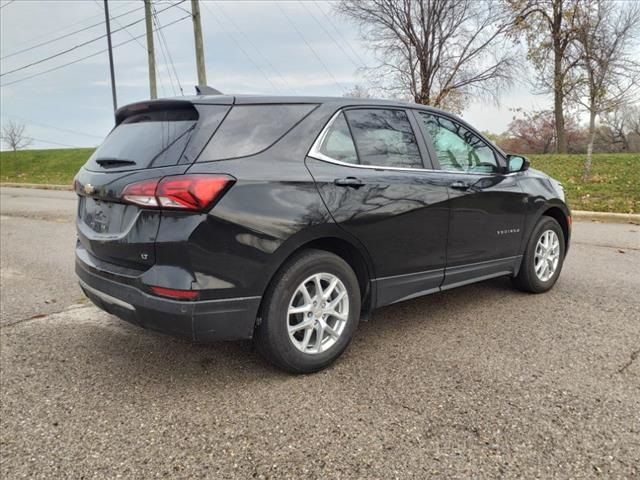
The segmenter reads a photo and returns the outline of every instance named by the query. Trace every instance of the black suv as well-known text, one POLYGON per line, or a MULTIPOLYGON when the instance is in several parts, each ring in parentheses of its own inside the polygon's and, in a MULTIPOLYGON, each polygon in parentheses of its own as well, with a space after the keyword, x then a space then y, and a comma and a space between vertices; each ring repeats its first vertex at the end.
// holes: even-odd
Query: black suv
POLYGON ((76 270, 85 293, 99 308, 135 324, 200 342, 252 338, 266 358, 288 371, 309 372, 324 368, 345 350, 361 318, 377 307, 507 274, 522 291, 543 292, 551 288, 558 278, 569 243, 571 218, 560 183, 530 168, 525 157, 507 155, 462 120, 446 112, 419 105, 367 99, 202 95, 132 104, 117 111, 115 128, 79 172, 74 183, 79 199, 77 225, 76 270))

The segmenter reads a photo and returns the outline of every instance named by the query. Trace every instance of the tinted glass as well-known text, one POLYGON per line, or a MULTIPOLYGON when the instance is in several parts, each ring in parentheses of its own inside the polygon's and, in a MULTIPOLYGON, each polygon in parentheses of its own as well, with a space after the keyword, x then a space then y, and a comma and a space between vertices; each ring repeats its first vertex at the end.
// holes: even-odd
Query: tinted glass
POLYGON ((441 168, 445 170, 476 172, 494 172, 499 170, 499 165, 492 149, 478 136, 463 126, 447 118, 436 115, 420 112, 418 116, 422 127, 427 135, 432 139, 441 168))
POLYGON ((422 163, 416 139, 406 113, 401 110, 372 109, 347 110, 346 116, 352 131, 357 149, 360 164, 367 165, 412 168, 422 168, 422 163))
POLYGON ((316 107, 314 105, 242 105, 233 107, 201 156, 199 160, 204 161, 218 160, 248 156, 258 153, 268 148, 272 145, 316 107))
POLYGON ((147 112, 130 116, 115 128, 111 132, 89 159, 87 167, 94 170, 114 169, 119 170, 157 167, 177 164, 198 119, 198 113, 194 108, 185 109, 147 112), (109 167, 109 161, 124 161, 128 163, 114 162, 114 168, 109 167))
POLYGON ((326 135, 320 148, 320 152, 333 159, 348 163, 358 163, 358 159, 356 151, 349 128, 343 114, 340 114, 334 121, 326 135))

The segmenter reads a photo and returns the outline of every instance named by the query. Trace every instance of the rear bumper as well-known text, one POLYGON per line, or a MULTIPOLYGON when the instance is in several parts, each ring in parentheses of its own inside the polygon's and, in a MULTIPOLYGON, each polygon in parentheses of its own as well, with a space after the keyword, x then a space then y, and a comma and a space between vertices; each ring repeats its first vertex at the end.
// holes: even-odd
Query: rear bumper
POLYGON ((76 273, 79 278, 81 287, 89 299, 97 306, 103 310, 135 325, 198 342, 209 342, 219 340, 229 340, 248 339, 252 337, 261 297, 232 298, 200 301, 179 301, 153 296, 131 285, 118 281, 117 275, 95 269, 76 255, 76 273))

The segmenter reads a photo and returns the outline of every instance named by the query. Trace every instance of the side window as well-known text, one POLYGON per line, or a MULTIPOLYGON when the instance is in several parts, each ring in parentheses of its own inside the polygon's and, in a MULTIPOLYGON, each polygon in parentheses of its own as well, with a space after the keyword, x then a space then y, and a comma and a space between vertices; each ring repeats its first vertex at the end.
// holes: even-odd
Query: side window
POLYGON ((319 150, 323 154, 333 159, 348 163, 358 164, 358 159, 354 143, 343 113, 341 113, 333 122, 325 137, 319 150))
POLYGON ((346 117, 352 132, 357 150, 360 163, 365 165, 412 168, 424 168, 415 136, 406 113, 402 110, 382 109, 355 109, 346 111, 346 117))
POLYGON ((470 172, 485 172, 489 173, 499 171, 499 164, 492 149, 478 136, 463 126, 447 118, 419 111, 420 124, 426 135, 430 137, 433 143, 442 170, 470 172))
POLYGON ((304 104, 284 104, 282 105, 238 105, 233 107, 200 157, 200 161, 206 161, 228 159, 242 157, 256 154, 270 147, 281 138, 293 127, 316 107, 316 105, 304 104))

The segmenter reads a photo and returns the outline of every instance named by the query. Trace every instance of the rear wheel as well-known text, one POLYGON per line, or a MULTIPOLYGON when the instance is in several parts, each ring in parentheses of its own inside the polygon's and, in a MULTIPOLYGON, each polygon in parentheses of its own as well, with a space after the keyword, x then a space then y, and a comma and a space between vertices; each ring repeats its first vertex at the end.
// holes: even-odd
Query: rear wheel
POLYGON ((535 293, 545 292, 552 288, 558 279, 564 261, 565 247, 563 232, 557 221, 551 217, 543 216, 536 225, 526 248, 519 273, 513 280, 514 285, 520 290, 535 293))
POLYGON ((256 331, 255 342, 258 349, 265 358, 277 366, 291 372, 300 373, 310 373, 326 367, 341 355, 348 345, 358 324, 361 300, 358 280, 353 270, 343 259, 331 253, 318 250, 307 250, 288 261, 276 276, 266 294, 262 309, 262 320, 256 331))

